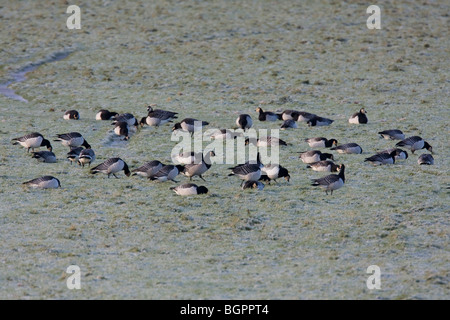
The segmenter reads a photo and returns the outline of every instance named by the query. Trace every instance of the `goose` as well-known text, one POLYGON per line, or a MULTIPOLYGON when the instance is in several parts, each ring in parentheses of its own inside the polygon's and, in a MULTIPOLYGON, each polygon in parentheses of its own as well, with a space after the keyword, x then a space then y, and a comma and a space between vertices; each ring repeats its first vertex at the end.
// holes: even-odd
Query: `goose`
POLYGON ((38 152, 33 152, 33 154, 32 158, 38 159, 38 161, 46 163, 56 163, 56 157, 54 153, 50 151, 40 151, 38 152))
POLYGON ((395 159, 397 160, 401 159, 403 160, 408 158, 408 153, 405 151, 401 149, 397 148, 393 148, 385 150, 376 153, 378 154, 387 153, 389 154, 393 152, 395 152, 395 159))
POLYGON ((364 151, 362 149, 358 144, 354 143, 346 143, 348 144, 343 144, 336 147, 331 148, 330 150, 337 151, 338 153, 349 154, 360 154, 364 151))
POLYGON ((137 128, 139 124, 136 118, 130 113, 123 113, 125 114, 120 114, 115 116, 112 125, 115 125, 120 122, 124 122, 128 124, 128 126, 137 128))
POLYGON ((29 152, 31 148, 32 149, 33 153, 35 148, 40 148, 38 147, 45 146, 50 151, 52 151, 52 147, 49 141, 43 137, 43 135, 37 132, 34 132, 18 138, 11 139, 13 140, 11 141, 16 141, 12 144, 15 145, 19 144, 24 147, 27 148, 27 152, 29 152))
POLYGON ((432 147, 428 142, 424 141, 421 137, 417 136, 414 136, 407 138, 397 143, 396 146, 401 147, 405 147, 410 149, 413 154, 416 150, 425 149, 433 153, 432 148, 432 147))
POLYGON ((320 161, 307 165, 307 168, 311 168, 313 171, 326 172, 338 172, 339 170, 339 166, 334 163, 333 161, 327 160, 323 160, 321 161, 320 161))
POLYGON ((292 119, 288 119, 290 120, 286 120, 282 123, 281 128, 283 130, 290 128, 294 128, 294 129, 298 128, 297 122, 292 119))
POLYGON ((434 165, 434 159, 432 155, 430 154, 423 154, 419 156, 418 160, 418 164, 421 165, 434 165))
POLYGON ((43 189, 52 188, 56 188, 61 187, 60 181, 56 178, 52 176, 43 176, 23 183, 23 185, 34 188, 39 188, 43 189))
POLYGON ((366 124, 368 123, 368 119, 366 115, 367 111, 363 108, 361 108, 359 112, 355 113, 349 118, 348 122, 352 124, 366 124))
POLYGON ((188 177, 189 177, 191 181, 193 176, 199 176, 204 182, 205 180, 202 176, 211 166, 211 160, 210 158, 215 156, 215 153, 211 150, 204 158, 202 153, 201 158, 202 156, 200 164, 195 162, 190 164, 186 164, 181 171, 179 172, 188 177))
POLYGON ((148 113, 147 117, 142 118, 140 122, 142 126, 146 124, 150 126, 159 126, 172 121, 172 120, 177 118, 178 113, 159 109, 154 109, 150 106, 149 105, 147 109, 148 113))
POLYGON ((366 162, 370 162, 374 165, 393 164, 395 163, 395 157, 396 153, 397 152, 393 151, 390 153, 382 153, 374 155, 365 159, 364 161, 366 162))
POLYGON ((288 120, 292 120, 296 121, 298 120, 294 119, 293 114, 298 112, 298 111, 287 109, 289 110, 284 110, 281 115, 281 119, 285 121, 288 120))
POLYGON ((72 162, 77 162, 78 160, 79 155, 84 148, 82 147, 72 147, 70 151, 67 154, 67 158, 70 162, 72 165, 72 162))
POLYGON ((313 138, 309 138, 304 140, 309 144, 310 147, 315 148, 329 148, 333 146, 333 145, 337 145, 338 141, 335 139, 329 139, 329 140, 323 137, 317 137, 313 138))
POLYGON ((405 137, 404 133, 400 130, 396 129, 391 129, 393 130, 385 130, 377 133, 381 135, 381 137, 382 137, 387 140, 404 140, 405 138, 405 137))
POLYGON ((96 115, 95 119, 98 120, 110 120, 116 117, 119 114, 116 112, 111 112, 107 110, 103 109, 101 109, 96 115))
POLYGON ((201 162, 203 153, 201 152, 197 152, 199 153, 187 151, 174 156, 172 159, 175 164, 188 164, 199 163, 201 162))
POLYGON ((314 116, 314 117, 308 120, 307 122, 308 126, 324 126, 331 125, 334 121, 334 120, 317 116, 314 116))
POLYGON ((209 122, 203 121, 198 120, 193 118, 186 118, 181 121, 181 122, 177 123, 173 126, 172 131, 178 130, 182 130, 191 133, 191 137, 195 131, 201 131, 203 126, 209 125, 209 122))
POLYGON ((198 186, 195 184, 190 183, 186 183, 175 187, 171 187, 170 190, 172 190, 177 194, 183 196, 206 194, 208 193, 208 189, 204 186, 198 186))
POLYGON ((182 170, 182 166, 176 165, 165 165, 157 172, 152 176, 148 178, 153 181, 156 180, 160 182, 165 182, 171 180, 169 181, 178 182, 174 180, 177 175, 179 174, 180 170, 182 170))
MULTIPOLYGON (((307 122, 314 119, 318 118, 319 119, 326 119, 324 118, 319 117, 315 114, 302 111, 296 111, 292 113, 292 119, 298 122, 307 122)), ((327 120, 329 120, 328 118, 327 120)))
POLYGON ((281 114, 277 114, 269 111, 265 112, 263 110, 261 107, 258 107, 255 111, 259 113, 258 119, 261 121, 275 121, 283 119, 281 114))
POLYGON ((240 114, 236 120, 236 123, 239 128, 245 131, 247 130, 245 129, 249 129, 252 127, 253 123, 251 116, 247 114, 240 114))
POLYGON ((138 175, 149 178, 156 174, 156 173, 165 165, 160 162, 161 161, 155 160, 148 162, 136 169, 132 170, 133 174, 134 175, 138 175))
POLYGON ((334 158, 332 154, 326 153, 322 153, 321 151, 317 150, 309 150, 311 151, 301 152, 299 157, 303 162, 307 164, 311 164, 320 161, 329 159, 334 160, 334 158))
POLYGON ((240 133, 237 133, 231 130, 225 129, 218 129, 212 133, 211 138, 214 139, 219 140, 230 139, 234 139, 238 136, 240 136, 240 133))
POLYGON ((289 182, 290 180, 290 176, 287 169, 277 164, 273 164, 269 165, 265 165, 261 170, 263 172, 261 173, 266 175, 269 180, 273 180, 277 183, 276 179, 285 177, 284 178, 289 182))
POLYGON ((119 178, 115 175, 118 172, 123 170, 126 176, 130 176, 130 171, 125 161, 124 161, 120 158, 114 157, 116 158, 111 158, 107 160, 95 167, 91 169, 90 168, 90 173, 93 174, 100 172, 108 175, 108 179, 112 173, 115 178, 119 178))
POLYGON ((60 141, 64 146, 73 147, 78 147, 83 146, 88 149, 91 148, 91 147, 81 134, 77 132, 69 132, 71 133, 59 134, 57 135, 57 139, 54 141, 60 141))
POLYGON ((65 112, 63 116, 63 119, 68 120, 78 120, 80 119, 79 112, 76 110, 69 110, 65 112))
POLYGON ((327 195, 328 195, 328 191, 331 191, 331 196, 333 192, 332 191, 340 188, 344 185, 345 181, 345 167, 342 163, 339 167, 339 174, 333 174, 317 179, 313 179, 312 182, 312 186, 318 186, 324 188, 327 195))
POLYGON ((124 138, 124 140, 129 140, 129 127, 127 123, 125 122, 116 122, 115 124, 114 133, 119 136, 123 136, 124 138))
POLYGON ((77 162, 80 166, 84 167, 85 163, 86 164, 90 165, 96 159, 95 152, 91 149, 85 149, 81 151, 78 157, 78 161, 77 162))
POLYGON ((243 190, 248 189, 254 189, 263 190, 265 185, 262 182, 258 181, 245 181, 242 186, 242 188, 243 190))
POLYGON ((260 139, 250 138, 246 138, 245 141, 245 145, 249 145, 251 142, 254 146, 255 144, 258 147, 266 147, 284 145, 282 146, 287 146, 286 142, 278 138, 269 136, 265 136, 267 137, 263 137, 260 139))

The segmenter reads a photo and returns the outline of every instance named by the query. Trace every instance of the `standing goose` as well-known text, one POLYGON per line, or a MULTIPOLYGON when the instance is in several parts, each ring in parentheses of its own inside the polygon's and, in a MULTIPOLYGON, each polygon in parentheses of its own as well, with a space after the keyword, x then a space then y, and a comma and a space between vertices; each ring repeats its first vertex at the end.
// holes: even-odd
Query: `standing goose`
POLYGON ((261 107, 258 107, 255 111, 259 113, 258 119, 261 121, 275 121, 283 119, 281 114, 277 114, 269 111, 265 112, 263 110, 261 107))
POLYGON ((419 156, 418 160, 418 164, 421 165, 434 165, 434 159, 432 155, 430 154, 423 154, 419 156))
POLYGON ((366 124, 368 123, 368 119, 366 115, 367 112, 366 112, 364 108, 361 108, 360 111, 354 114, 349 118, 348 122, 352 124, 366 124))
POLYGON ((78 159, 77 163, 83 167, 86 164, 90 165, 96 159, 95 152, 91 149, 85 149, 81 151, 78 157, 78 159))
POLYGON ((209 123, 205 121, 201 121, 193 118, 186 118, 181 121, 181 122, 177 123, 173 126, 172 131, 178 130, 182 130, 191 133, 191 137, 195 131, 201 131, 203 126, 209 125, 209 123))
POLYGON ((177 194, 183 196, 206 194, 208 193, 208 189, 206 187, 202 186, 198 186, 195 184, 189 183, 185 183, 187 184, 183 184, 176 187, 171 187, 170 190, 172 190, 177 194))
POLYGON ((46 163, 56 163, 56 157, 54 153, 50 151, 40 151, 38 152, 33 152, 33 154, 32 158, 38 159, 38 161, 46 163))
POLYGON ((153 161, 148 162, 136 169, 132 170, 133 174, 134 175, 138 175, 149 178, 153 176, 165 165, 161 163, 161 162, 157 160, 153 160, 153 161))
POLYGON ((59 134, 57 135, 57 139, 54 141, 59 141, 65 146, 72 147, 70 148, 83 146, 86 148, 91 148, 91 147, 81 134, 77 132, 70 132, 72 133, 59 134))
MULTIPOLYGON (((254 189, 263 190, 265 185, 262 182, 258 181, 245 181, 242 186, 242 188, 243 190, 248 189, 254 189)), ((262 177, 261 175, 261 177, 260 180, 262 177)))
POLYGON ((277 164, 270 164, 272 165, 267 165, 261 168, 262 173, 266 175, 269 180, 269 184, 271 179, 273 180, 277 183, 276 179, 285 177, 284 178, 289 182, 290 180, 290 176, 287 169, 277 164))
POLYGON ((52 176, 43 176, 23 183, 23 185, 25 185, 34 188, 39 188, 43 189, 52 188, 56 188, 61 187, 60 181, 56 178, 52 176))
POLYGON ((405 138, 405 137, 404 133, 400 130, 396 129, 391 129, 393 130, 385 130, 377 133, 381 135, 381 137, 382 137, 387 140, 404 140, 405 138))
POLYGON ((67 154, 67 158, 70 162, 72 165, 72 162, 77 162, 78 160, 79 155, 84 148, 82 147, 72 147, 70 151, 67 154))
POLYGON ((339 174, 333 174, 326 176, 322 178, 312 180, 312 186, 317 186, 321 187, 325 189, 327 195, 329 190, 330 191, 332 196, 333 191, 340 188, 344 185, 345 181, 345 167, 342 163, 339 167, 339 174))
POLYGON ((201 162, 199 163, 194 162, 190 164, 186 164, 180 172, 184 175, 190 178, 190 182, 191 181, 193 176, 199 176, 204 182, 205 180, 202 176, 211 166, 211 160, 210 158, 215 156, 215 153, 211 150, 204 158, 202 153, 202 155, 201 162))
POLYGON ((317 150, 309 150, 311 151, 301 152, 299 157, 304 163, 309 164, 328 159, 334 160, 334 158, 332 154, 326 153, 322 153, 321 151, 317 150))
POLYGON ((44 146, 50 151, 52 151, 52 147, 49 141, 43 138, 42 134, 41 134, 37 132, 33 132, 33 133, 17 138, 12 139, 12 141, 17 141, 12 144, 15 145, 19 144, 24 147, 27 148, 27 153, 31 148, 34 153, 34 149, 39 147, 44 146))
POLYGON ((258 147, 266 147, 284 145, 282 146, 287 146, 286 142, 278 138, 269 136, 265 136, 267 137, 263 137, 260 139, 256 139, 256 142, 254 138, 246 138, 245 141, 245 145, 249 145, 251 143, 257 146, 258 147))
POLYGON ((173 165, 165 165, 157 172, 152 176, 148 178, 153 181, 156 180, 160 182, 165 182, 171 180, 169 181, 178 182, 174 180, 175 178, 183 167, 178 165, 177 166, 173 165))
POLYGON ((401 149, 397 148, 393 148, 385 150, 376 153, 378 154, 387 153, 389 154, 393 152, 395 152, 395 159, 397 160, 401 159, 403 160, 408 158, 408 153, 405 151, 401 149))
POLYGON ((150 126, 159 126, 172 121, 172 120, 177 118, 178 113, 159 109, 154 109, 150 106, 149 105, 147 109, 148 113, 147 117, 142 118, 140 122, 141 126, 146 124, 150 126))
POLYGON ((290 120, 286 120, 282 123, 281 128, 283 130, 290 128, 294 128, 294 129, 298 128, 297 122, 292 119, 288 119, 290 120))
POLYGON ((366 162, 370 162, 374 165, 393 164, 395 163, 395 157, 396 153, 397 152, 393 151, 390 153, 382 153, 374 155, 365 159, 364 161, 366 162))
POLYGON ((315 116, 307 121, 308 126, 324 126, 331 125, 334 121, 334 120, 322 117, 316 116, 315 116))
POLYGON ((429 142, 424 141, 421 137, 417 136, 413 136, 408 138, 407 138, 397 143, 396 146, 401 147, 405 147, 410 149, 413 154, 416 150, 425 149, 426 149, 432 153, 432 146, 427 143, 429 142))
POLYGON ((261 157, 259 151, 257 155, 256 163, 250 163, 254 161, 248 161, 244 164, 241 164, 229 169, 233 171, 227 176, 231 176, 235 175, 242 179, 243 181, 241 184, 245 181, 258 181, 260 178, 262 173, 261 168, 264 166, 261 162, 261 157))
POLYGON ((329 139, 329 140, 323 137, 317 137, 313 138, 306 139, 304 140, 308 143, 310 147, 315 148, 329 148, 333 146, 333 145, 337 145, 338 141, 335 139, 329 139))
POLYGON ((339 170, 339 166, 337 165, 332 161, 327 160, 323 160, 321 161, 320 161, 307 165, 307 168, 311 168, 313 171, 326 172, 338 172, 339 170))
POLYGON ((361 147, 358 144, 354 143, 346 143, 348 144, 343 144, 339 146, 329 149, 331 150, 335 150, 339 153, 350 154, 361 154, 363 151, 361 147))
POLYGON ((63 119, 68 120, 78 120, 80 119, 79 112, 76 110, 69 110, 64 113, 63 119))
POLYGON ((111 112, 107 110, 103 109, 101 109, 96 115, 96 120, 110 120, 117 116, 119 114, 116 112, 111 112))
POLYGON ((236 123, 239 128, 245 131, 247 130, 245 129, 249 129, 252 127, 253 123, 251 116, 247 114, 240 114, 236 120, 236 123))
POLYGON ((95 174, 99 172, 103 173, 108 175, 108 179, 109 178, 111 174, 116 178, 118 178, 115 174, 120 171, 123 170, 126 176, 130 176, 130 171, 127 164, 121 159, 119 158, 110 158, 99 165, 91 169, 90 172, 91 174, 95 174))

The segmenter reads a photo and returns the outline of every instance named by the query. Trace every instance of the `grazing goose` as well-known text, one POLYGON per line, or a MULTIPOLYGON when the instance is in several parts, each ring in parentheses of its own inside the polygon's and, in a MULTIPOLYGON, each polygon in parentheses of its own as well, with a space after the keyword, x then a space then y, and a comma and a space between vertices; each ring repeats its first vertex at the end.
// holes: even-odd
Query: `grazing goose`
POLYGON ((24 147, 27 148, 27 153, 31 148, 34 153, 34 149, 39 147, 44 146, 50 151, 52 151, 52 147, 49 141, 45 139, 44 138, 41 133, 36 132, 34 132, 18 138, 11 139, 13 140, 11 141, 17 141, 12 144, 15 145, 19 144, 24 147))
POLYGON ((77 132, 70 132, 72 133, 59 134, 57 135, 57 139, 54 141, 60 141, 64 146, 73 147, 78 147, 83 146, 86 148, 91 148, 91 147, 81 134, 77 132))
POLYGON ((395 158, 396 152, 394 151, 390 153, 382 153, 374 155, 365 159, 364 161, 366 162, 370 162, 374 165, 393 164, 395 163, 395 158))
POLYGON ((23 183, 23 185, 25 185, 34 188, 39 188, 43 189, 52 188, 56 188, 61 187, 60 181, 56 178, 52 176, 43 176, 23 183))
POLYGON ((137 119, 132 114, 128 113, 123 113, 125 114, 120 114, 115 116, 112 125, 116 125, 116 123, 123 122, 127 123, 128 125, 128 126, 132 127, 133 126, 137 128, 139 124, 138 123, 137 119))
POLYGON ((159 126, 172 121, 172 120, 177 118, 178 113, 159 109, 153 109, 152 106, 148 106, 147 111, 148 109, 148 113, 147 117, 142 118, 140 122, 141 126, 146 124, 150 126, 159 126))
POLYGON ((124 138, 124 140, 129 140, 129 127, 127 123, 125 122, 116 122, 115 124, 114 133, 119 136, 123 136, 124 138))
POLYGON ((296 111, 292 113, 293 120, 297 121, 298 122, 307 122, 316 118, 325 119, 325 118, 318 117, 316 114, 314 114, 302 111, 296 111))
POLYGON ((103 109, 101 109, 96 115, 96 120, 110 120, 116 117, 119 114, 116 112, 111 112, 107 110, 103 109))
POLYGON ((68 120, 78 120, 80 119, 79 112, 76 110, 69 110, 67 111, 66 111, 63 117, 63 119, 68 120))
POLYGON ((432 153, 433 153, 432 148, 433 147, 427 143, 429 142, 424 141, 421 137, 417 136, 414 136, 407 138, 397 143, 396 146, 401 147, 405 147, 410 149, 413 154, 416 150, 425 149, 426 149, 432 153))
POLYGON ((382 137, 387 140, 404 140, 405 138, 405 137, 404 133, 400 130, 396 129, 391 129, 393 130, 385 130, 377 133, 381 135, 381 137, 382 137))
POLYGON ((281 114, 277 114, 269 111, 265 112, 263 110, 261 107, 258 107, 255 111, 259 113, 258 119, 261 121, 275 121, 283 119, 281 114))
POLYGON ((149 178, 153 176, 165 165, 161 163, 161 162, 157 160, 153 160, 153 161, 148 162, 136 169, 132 170, 133 174, 134 175, 138 175, 149 178))
POLYGON ((37 152, 33 152, 33 154, 32 158, 34 158, 38 159, 38 161, 46 163, 56 163, 56 157, 54 153, 50 151, 41 151, 37 152))
POLYGON ((202 152, 196 153, 192 151, 192 152, 187 151, 179 154, 173 157, 172 161, 176 164, 187 164, 200 163, 202 159, 202 152))
POLYGON ((249 145, 251 143, 257 146, 258 147, 266 147, 283 145, 286 146, 287 144, 286 142, 278 138, 269 136, 267 136, 260 139, 256 139, 256 142, 254 138, 246 138, 245 141, 245 145, 249 145))
POLYGON ((260 153, 258 152, 256 161, 256 165, 253 161, 248 161, 244 164, 241 164, 229 169, 233 171, 227 176, 231 176, 235 175, 237 176, 244 181, 257 181, 261 178, 263 163, 262 165, 261 160, 260 153))
POLYGON ((292 120, 296 121, 298 120, 294 119, 293 114, 298 112, 298 111, 287 109, 289 110, 284 110, 281 115, 281 119, 285 121, 288 120, 292 120))
POLYGON ((389 154, 393 152, 395 152, 395 159, 397 160, 401 159, 403 160, 408 158, 408 153, 405 151, 401 149, 397 148, 393 148, 385 150, 376 153, 378 154, 387 153, 389 154))
POLYGON ((419 156, 418 160, 418 164, 421 165, 434 165, 434 159, 432 155, 430 154, 423 154, 419 156))
POLYGON ((332 154, 326 153, 322 153, 321 151, 317 150, 309 150, 311 151, 301 152, 299 157, 304 163, 309 164, 329 159, 334 160, 334 158, 332 154))
POLYGON ((333 191, 340 188, 344 185, 345 181, 345 167, 342 163, 339 167, 339 174, 333 174, 326 176, 322 178, 312 180, 312 186, 317 186, 321 187, 325 189, 327 195, 329 190, 330 191, 332 196, 333 191))
POLYGON ((366 112, 364 108, 361 108, 360 111, 354 114, 349 118, 348 122, 352 124, 366 124, 368 123, 368 119, 366 115, 367 112, 366 112))
POLYGON ((284 130, 290 128, 294 128, 294 129, 298 128, 297 122, 295 120, 291 119, 289 120, 285 120, 281 126, 281 129, 284 130))
POLYGON ((86 164, 90 165, 96 159, 95 152, 91 149, 85 149, 81 151, 78 157, 78 159, 77 163, 83 167, 86 164))
POLYGON ((201 131, 203 126, 209 125, 209 123, 205 121, 201 121, 196 119, 190 118, 186 118, 181 121, 182 122, 177 123, 173 126, 172 131, 178 130, 182 130, 191 133, 191 137, 195 131, 201 131))
POLYGON ((240 114, 236 120, 236 123, 239 128, 245 131, 250 128, 252 127, 253 123, 251 116, 247 114, 240 114))
POLYGON ((332 161, 326 160, 322 160, 308 165, 307 168, 311 168, 313 171, 326 172, 338 172, 339 170, 339 166, 337 165, 332 161))
POLYGON ((204 158, 202 153, 201 157, 201 161, 200 163, 196 162, 194 162, 190 164, 186 164, 180 172, 181 173, 186 176, 190 178, 190 182, 191 181, 193 176, 199 176, 204 182, 205 180, 202 176, 211 166, 211 160, 210 158, 215 156, 215 153, 211 150, 204 158))
POLYGON ((308 143, 310 147, 315 148, 329 148, 333 146, 333 145, 337 145, 338 141, 335 139, 329 139, 329 140, 323 137, 317 137, 313 138, 306 139, 304 140, 308 143))
POLYGON ((290 180, 290 176, 287 169, 283 167, 280 165, 274 164, 270 164, 272 165, 267 165, 261 168, 262 174, 265 174, 269 180, 269 184, 271 179, 273 180, 277 183, 276 179, 285 177, 284 178, 289 182, 290 180))
POLYGON ((212 133, 211 138, 214 139, 220 140, 229 139, 233 139, 242 134, 226 129, 218 129, 212 133))
POLYGON ((326 126, 331 124, 335 121, 330 119, 317 116, 316 116, 306 122, 310 126, 326 126))
POLYGON ((243 190, 248 189, 254 189, 263 190, 265 185, 261 182, 257 181, 245 181, 242 186, 242 188, 243 190))
POLYGON ((91 169, 90 172, 91 174, 95 174, 99 172, 103 173, 108 175, 108 179, 112 173, 115 178, 119 178, 114 174, 116 173, 122 170, 123 170, 126 176, 130 176, 130 171, 127 164, 121 159, 119 158, 110 158, 97 166, 91 169))
POLYGON ((77 162, 78 160, 79 155, 84 148, 82 147, 72 147, 70 151, 67 154, 67 158, 70 162, 72 165, 72 162, 77 162))
POLYGON ((195 195, 202 194, 206 194, 208 193, 208 189, 204 186, 198 186, 195 184, 189 183, 185 183, 187 184, 183 184, 176 187, 171 187, 170 190, 172 190, 177 194, 183 196, 195 195))
POLYGON ((156 180, 160 182, 165 182, 171 180, 169 181, 178 182, 173 179, 179 174, 183 167, 178 165, 177 166, 173 165, 165 165, 157 172, 152 176, 148 178, 153 181, 156 180))
POLYGON ((338 153, 351 154, 361 154, 363 151, 361 147, 358 144, 354 143, 346 143, 348 144, 343 144, 339 146, 332 148, 329 150, 334 150, 338 152, 338 153))

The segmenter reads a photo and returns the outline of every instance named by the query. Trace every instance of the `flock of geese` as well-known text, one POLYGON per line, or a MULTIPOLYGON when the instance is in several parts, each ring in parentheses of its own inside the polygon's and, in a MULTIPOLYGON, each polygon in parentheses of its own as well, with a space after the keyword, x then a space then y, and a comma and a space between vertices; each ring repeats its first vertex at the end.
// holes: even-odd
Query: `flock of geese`
MULTIPOLYGON (((189 177, 190 181, 196 176, 204 181, 203 175, 211 166, 211 157, 215 156, 214 151, 206 153, 183 152, 175 158, 181 164, 164 164, 157 160, 150 161, 135 169, 131 170, 125 161, 118 157, 111 158, 90 169, 91 174, 101 173, 118 178, 116 174, 123 170, 126 176, 137 175, 159 182, 174 181, 179 174, 189 177)), ((345 184, 345 164, 335 164, 333 154, 317 150, 327 148, 338 153, 351 154, 360 154, 364 151, 357 143, 338 144, 338 140, 316 137, 305 140, 313 150, 301 152, 298 158, 314 171, 325 172, 336 172, 321 178, 312 180, 312 186, 318 186, 324 189, 327 195, 345 184)), ((112 121, 114 134, 126 140, 142 126, 160 126, 174 121, 179 113, 158 109, 148 106, 147 115, 139 120, 130 113, 120 114, 101 109, 95 116, 95 120, 112 121)), ((251 161, 232 167, 229 176, 236 176, 242 180, 241 189, 264 189, 264 182, 268 183, 284 177, 288 182, 290 178, 288 170, 279 164, 263 165, 259 152, 256 161, 251 161)), ((393 129, 377 132, 381 137, 388 140, 400 140, 393 149, 384 150, 365 159, 374 165, 383 165, 394 164, 396 160, 408 159, 408 153, 400 147, 409 149, 413 153, 424 148, 432 153, 432 146, 418 135, 406 138, 401 130, 393 129)), ((259 121, 282 121, 281 129, 298 128, 298 123, 305 123, 309 126, 329 126, 335 121, 305 111, 286 110, 281 113, 265 111, 259 106, 256 110, 259 121)), ((91 146, 79 132, 70 132, 57 135, 54 140, 69 148, 66 159, 83 167, 95 161, 96 155, 91 146)), ((14 146, 18 144, 32 151, 32 157, 42 162, 51 163, 57 162, 51 143, 40 133, 34 132, 12 140, 14 146), (34 151, 41 147, 46 147, 48 151, 34 151)), ((191 118, 186 118, 172 126, 172 131, 181 130, 192 134, 210 123, 191 118)), ((183 196, 208 193, 208 188, 190 182, 169 188, 177 194, 183 196)), ((57 188, 62 185, 57 178, 47 175, 22 183, 27 186, 37 188, 57 188)), ((278 138, 267 136, 260 139, 246 139, 245 144, 254 143, 257 147, 286 146, 286 142, 278 138)), ((253 126, 253 118, 248 114, 240 114, 236 120, 236 125, 245 132, 253 126)), ((368 124, 367 112, 363 108, 348 119, 351 124, 368 124)), ((213 139, 236 139, 236 131, 219 128, 213 135, 213 139)), ((424 153, 417 158, 420 165, 431 165, 435 162, 431 153, 424 153)), ((66 120, 80 120, 79 111, 68 110, 62 117, 66 120)))

